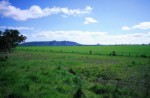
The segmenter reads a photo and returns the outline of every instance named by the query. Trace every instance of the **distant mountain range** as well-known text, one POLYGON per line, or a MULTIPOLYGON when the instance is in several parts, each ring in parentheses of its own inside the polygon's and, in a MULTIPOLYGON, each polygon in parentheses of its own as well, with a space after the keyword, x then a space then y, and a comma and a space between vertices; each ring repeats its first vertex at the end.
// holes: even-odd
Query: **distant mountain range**
POLYGON ((82 44, 80 44, 75 42, 69 41, 36 41, 34 42, 26 42, 19 45, 22 46, 78 46, 82 44))

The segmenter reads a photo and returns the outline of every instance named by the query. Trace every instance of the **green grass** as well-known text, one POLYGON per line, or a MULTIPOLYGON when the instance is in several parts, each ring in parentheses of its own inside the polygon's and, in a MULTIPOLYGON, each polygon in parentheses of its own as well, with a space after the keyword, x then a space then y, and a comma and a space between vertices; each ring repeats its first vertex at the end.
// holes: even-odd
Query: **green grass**
POLYGON ((18 47, 17 50, 26 51, 35 51, 56 52, 74 53, 82 53, 89 54, 91 50, 92 52, 92 54, 96 54, 98 55, 103 54, 101 55, 105 54, 104 55, 112 53, 112 51, 115 51, 118 55, 131 56, 139 56, 143 55, 150 56, 150 46, 146 46, 142 45, 144 46, 139 45, 135 46, 137 45, 133 46, 129 45, 130 46, 50 46, 52 47, 48 46, 36 46, 22 47, 18 47))
POLYGON ((97 46, 78 46, 76 47, 19 47, 13 52, 8 55, 8 60, 4 61, 0 61, 0 98, 31 98, 29 97, 38 98, 149 98, 150 96, 150 64, 150 59, 141 57, 131 56, 119 56, 99 55, 88 54, 89 50, 96 51, 99 53, 103 50, 105 53, 110 52, 116 48, 112 47, 119 47, 114 50, 118 53, 123 49, 128 49, 127 53, 128 52, 139 52, 143 49, 143 54, 146 50, 149 54, 149 46, 126 46, 128 47, 122 46, 101 46, 103 47, 97 46), (73 53, 71 52, 73 49, 79 53, 73 53), (62 49, 62 53, 58 51, 62 49), (52 50, 54 52, 48 52, 52 50))

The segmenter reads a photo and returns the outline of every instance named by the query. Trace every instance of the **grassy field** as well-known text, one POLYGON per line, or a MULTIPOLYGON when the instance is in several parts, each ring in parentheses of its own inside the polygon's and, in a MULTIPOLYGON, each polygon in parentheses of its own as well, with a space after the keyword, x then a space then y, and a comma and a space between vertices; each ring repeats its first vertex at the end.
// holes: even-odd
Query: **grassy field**
POLYGON ((5 61, 1 58, 0 65, 0 98, 149 98, 150 96, 150 46, 74 46, 70 47, 58 46, 52 47, 19 47, 11 53, 7 54, 9 59, 5 61), (112 56, 108 55, 114 50, 118 56, 112 56))
POLYGON ((41 47, 37 46, 35 46, 29 47, 31 46, 25 47, 18 47, 17 50, 28 51, 34 51, 49 52, 58 52, 73 53, 78 53, 89 54, 91 50, 92 54, 101 55, 107 55, 111 53, 113 51, 117 52, 116 53, 116 54, 126 56, 139 56, 143 55, 150 56, 150 46, 143 46, 145 45, 141 46, 138 45, 136 46, 137 45, 133 46, 128 45, 130 46, 68 46, 70 47, 66 46, 54 46, 50 47, 46 46, 48 47, 43 46, 45 47, 39 46, 41 47))

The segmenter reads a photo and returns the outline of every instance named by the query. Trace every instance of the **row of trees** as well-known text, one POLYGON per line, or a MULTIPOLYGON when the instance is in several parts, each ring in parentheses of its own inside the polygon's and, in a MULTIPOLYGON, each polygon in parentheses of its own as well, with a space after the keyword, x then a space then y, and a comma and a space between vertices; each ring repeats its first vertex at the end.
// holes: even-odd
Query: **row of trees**
POLYGON ((17 45, 18 47, 18 44, 25 41, 26 37, 26 36, 19 34, 21 33, 17 30, 7 29, 3 32, 4 31, 0 31, 0 51, 3 52, 9 52, 13 51, 13 50, 17 45))

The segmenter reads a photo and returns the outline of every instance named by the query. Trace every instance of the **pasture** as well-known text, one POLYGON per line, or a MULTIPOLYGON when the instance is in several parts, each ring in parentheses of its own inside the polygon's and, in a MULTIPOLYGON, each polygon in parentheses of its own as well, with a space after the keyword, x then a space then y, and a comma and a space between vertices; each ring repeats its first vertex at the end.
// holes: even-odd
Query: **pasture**
POLYGON ((13 52, 8 54, 8 60, 5 61, 1 60, 0 63, 0 98, 32 98, 30 97, 37 98, 149 98, 150 96, 150 46, 63 46, 39 47, 35 47, 29 46, 31 47, 17 47, 13 52), (117 56, 110 55, 114 50, 117 56))
POLYGON ((18 47, 17 50, 26 51, 34 51, 49 52, 55 52, 53 53, 57 52, 70 53, 88 54, 89 54, 91 50, 92 54, 99 55, 109 55, 112 51, 116 51, 116 54, 122 56, 120 55, 125 56, 139 56, 143 55, 150 56, 150 46, 143 46, 145 45, 141 46, 140 45, 130 46, 132 45, 124 46, 116 46, 112 45, 114 46, 50 46, 52 47, 47 46, 43 46, 37 47, 39 46, 34 46, 18 47))

